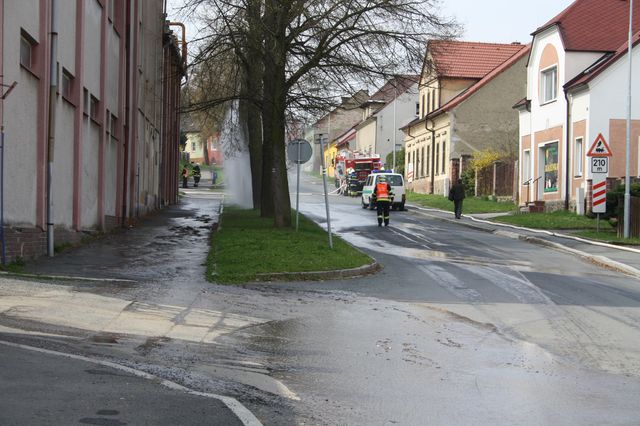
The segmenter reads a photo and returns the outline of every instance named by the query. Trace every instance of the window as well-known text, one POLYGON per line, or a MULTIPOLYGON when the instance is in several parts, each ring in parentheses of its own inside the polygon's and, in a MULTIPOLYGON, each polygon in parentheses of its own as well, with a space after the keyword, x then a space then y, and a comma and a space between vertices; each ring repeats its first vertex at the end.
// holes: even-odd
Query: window
MULTIPOLYGON (((193 142, 191 144, 191 150, 193 153, 196 149, 196 144, 197 143, 193 142)), ((328 157, 327 160, 329 159, 328 157)))
POLYGON ((445 146, 446 148, 446 142, 443 141, 442 144, 442 168, 441 173, 444 174, 446 173, 446 151, 445 146))
POLYGON ((418 101, 416 104, 415 115, 418 116, 420 115, 420 104, 418 101))
POLYGON ((431 91, 429 91, 427 95, 427 103, 426 107, 427 115, 431 110, 431 91))
POLYGON ((109 131, 111 135, 111 137, 115 140, 117 140, 117 118, 115 115, 111 114, 110 124, 109 131))
POLYGON ((523 154, 522 175, 523 183, 526 184, 530 183, 531 177, 531 155, 530 150, 526 150, 522 152, 524 153, 523 154))
POLYGON ((32 71, 34 67, 34 51, 37 44, 35 40, 25 30, 21 30, 20 47, 20 65, 32 71))
POLYGON ((436 96, 435 89, 431 95, 431 99, 432 103, 431 107, 431 111, 434 111, 436 108, 436 96))
POLYGON ((425 97, 423 93, 422 98, 422 116, 423 118, 426 114, 426 108, 425 97))
POLYGON ((425 149, 426 148, 422 147, 422 162, 421 175, 424 176, 425 176, 425 165, 427 161, 425 155, 425 149))
POLYGON ((580 137, 575 139, 574 158, 574 176, 578 177, 583 175, 583 139, 584 138, 580 137))
POLYGON ((440 164, 438 163, 439 157, 439 144, 437 144, 436 147, 435 155, 435 159, 434 174, 436 175, 439 173, 437 172, 439 168, 438 166, 440 164))
POLYGON ((432 149, 432 145, 428 146, 427 147, 427 152, 426 150, 427 157, 425 162, 426 164, 426 176, 429 176, 430 171, 429 169, 430 157, 431 159, 430 149, 432 149))
POLYGON ((90 94, 89 113, 90 117, 94 120, 98 121, 98 112, 99 102, 97 98, 90 94))
POLYGON ((61 93, 64 98, 71 99, 73 90, 73 82, 74 78, 67 70, 63 68, 62 77, 62 82, 61 93))
POLYGON ((544 166, 544 192, 556 192, 558 189, 558 142, 548 144, 541 149, 543 154, 544 166))
POLYGON ((557 65, 542 71, 540 80, 541 84, 541 91, 540 96, 543 104, 544 103, 550 102, 556 99, 557 95, 557 65))

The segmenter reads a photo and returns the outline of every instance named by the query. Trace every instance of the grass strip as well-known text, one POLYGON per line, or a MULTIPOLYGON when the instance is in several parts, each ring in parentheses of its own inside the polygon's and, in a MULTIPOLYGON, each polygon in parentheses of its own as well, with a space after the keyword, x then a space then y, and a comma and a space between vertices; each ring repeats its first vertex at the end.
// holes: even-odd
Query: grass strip
MULTIPOLYGON (((578 215, 572 212, 562 210, 548 213, 527 213, 496 217, 493 220, 514 225, 537 229, 551 229, 558 230, 562 229, 571 230, 584 230, 591 229, 595 230, 597 227, 596 219, 581 215, 578 215)), ((600 220, 600 228, 604 231, 612 228, 607 220, 600 220)))
MULTIPOLYGON (((500 202, 480 197, 467 197, 463 202, 463 213, 469 214, 509 212, 516 210, 515 204, 511 202, 500 202)), ((412 203, 427 207, 435 208, 443 210, 453 211, 454 207, 453 202, 448 200, 446 196, 435 194, 420 194, 411 191, 407 193, 407 200, 412 203)))
POLYGON ((258 211, 224 207, 220 229, 213 236, 207 263, 207 279, 213 282, 224 283, 239 283, 255 280, 258 273, 308 272, 355 268, 372 263, 372 259, 338 237, 333 238, 333 250, 328 247, 328 237, 326 231, 301 214, 298 233, 294 228, 279 229, 273 228, 273 219, 261 218, 258 211))
POLYGON ((581 231, 571 234, 578 236, 590 239, 608 243, 612 244, 625 245, 640 245, 640 238, 631 238, 627 239, 617 236, 617 233, 615 229, 607 229, 598 232, 591 230, 585 231, 581 231))

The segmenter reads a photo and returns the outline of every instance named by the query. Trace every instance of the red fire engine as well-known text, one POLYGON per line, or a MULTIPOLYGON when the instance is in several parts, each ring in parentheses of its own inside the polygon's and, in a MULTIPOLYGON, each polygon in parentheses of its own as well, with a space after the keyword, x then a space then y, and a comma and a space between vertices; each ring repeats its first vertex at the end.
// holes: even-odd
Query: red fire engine
POLYGON ((343 151, 336 158, 336 171, 335 175, 336 181, 336 186, 346 188, 343 192, 346 195, 350 195, 354 196, 359 195, 362 191, 362 187, 368 176, 374 170, 378 170, 382 169, 382 163, 379 154, 375 154, 365 155, 350 151, 343 151))

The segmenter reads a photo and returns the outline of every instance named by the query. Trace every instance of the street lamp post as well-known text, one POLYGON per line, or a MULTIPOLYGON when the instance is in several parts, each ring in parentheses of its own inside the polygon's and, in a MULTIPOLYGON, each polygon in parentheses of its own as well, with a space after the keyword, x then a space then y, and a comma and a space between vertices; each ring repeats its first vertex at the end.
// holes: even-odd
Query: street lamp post
POLYGON ((624 211, 623 228, 623 237, 626 239, 630 237, 630 154, 631 122, 631 102, 632 80, 632 38, 633 8, 633 0, 630 0, 629 21, 628 50, 628 83, 627 106, 626 137, 626 154, 625 177, 624 211))

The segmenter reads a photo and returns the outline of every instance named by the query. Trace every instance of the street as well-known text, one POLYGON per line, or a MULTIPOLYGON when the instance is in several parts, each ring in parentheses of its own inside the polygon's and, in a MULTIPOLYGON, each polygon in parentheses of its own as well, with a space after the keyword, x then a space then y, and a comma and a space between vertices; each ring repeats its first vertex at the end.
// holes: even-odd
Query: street
MULTIPOLYGON (((222 199, 204 189, 189 190, 179 206, 164 211, 122 235, 110 236, 28 266, 28 271, 53 276, 75 276, 75 280, 0 278, 0 341, 109 362, 177 384, 192 391, 233 398, 264 424, 401 424, 408 425, 523 424, 530 425, 635 424, 640 415, 636 401, 640 395, 640 293, 636 279, 589 264, 572 255, 467 226, 469 219, 449 220, 447 215, 409 207, 407 212, 391 212, 391 226, 378 228, 374 212, 361 209, 359 199, 330 195, 332 228, 336 234, 373 256, 385 268, 376 275, 355 279, 317 282, 253 283, 237 286, 218 286, 205 281, 203 264, 207 253, 208 229, 215 223, 222 199)), ((320 179, 303 175, 299 210, 319 223, 325 224, 325 209, 320 179)), ((221 424, 241 412, 200 398, 188 401, 195 410, 214 410, 184 418, 183 424, 221 424)), ((15 346, 0 345, 2 360, 1 383, 15 379, 15 370, 36 383, 43 379, 39 370, 16 369, 24 360, 15 346)), ((25 413, 38 410, 47 402, 24 393, 19 410, 3 405, 0 424, 39 423, 25 413)), ((71 383, 86 368, 52 360, 50 353, 32 352, 32 364, 48 365, 71 383)), ((43 410, 40 424, 95 420, 95 415, 58 405, 55 412, 43 410)), ((168 390, 152 380, 136 385, 171 401, 168 390)), ((151 420, 129 409, 120 421, 139 425, 151 420)), ((93 401, 96 410, 108 414, 121 409, 93 401)), ((154 424, 176 424, 167 417, 154 424)), ((122 392, 116 383, 111 394, 122 392)))

